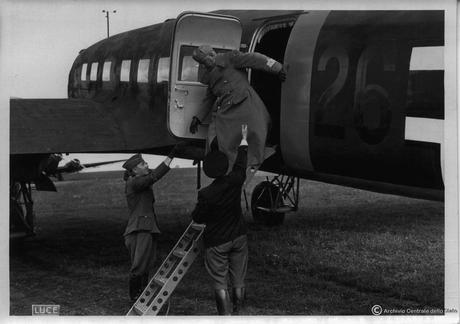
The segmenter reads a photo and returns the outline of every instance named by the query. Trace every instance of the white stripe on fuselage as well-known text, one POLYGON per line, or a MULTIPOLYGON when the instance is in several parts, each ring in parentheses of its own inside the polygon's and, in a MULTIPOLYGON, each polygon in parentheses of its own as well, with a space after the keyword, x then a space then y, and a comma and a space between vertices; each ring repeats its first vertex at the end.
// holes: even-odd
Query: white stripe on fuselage
MULTIPOLYGON (((440 150, 441 156, 441 164, 442 176, 444 180, 444 156, 443 143, 444 133, 443 126, 444 120, 415 117, 406 117, 405 126, 405 139, 414 141, 434 143, 439 143, 441 146, 440 150)), ((412 48, 410 63, 410 71, 440 71, 444 70, 444 46, 427 46, 423 47, 416 47, 412 48)))
POLYGON ((412 48, 410 63, 410 71, 417 71, 440 70, 444 70, 444 46, 428 46, 426 47, 416 47, 412 48))
POLYGON ((442 144, 443 140, 443 121, 445 120, 414 117, 406 117, 405 126, 405 139, 409 140, 425 142, 436 143, 442 144))
POLYGON ((441 150, 441 164, 442 176, 444 180, 444 152, 443 148, 444 130, 444 121, 445 120, 414 117, 406 117, 405 122, 405 140, 409 140, 422 142, 437 143, 441 145, 440 152, 441 150))

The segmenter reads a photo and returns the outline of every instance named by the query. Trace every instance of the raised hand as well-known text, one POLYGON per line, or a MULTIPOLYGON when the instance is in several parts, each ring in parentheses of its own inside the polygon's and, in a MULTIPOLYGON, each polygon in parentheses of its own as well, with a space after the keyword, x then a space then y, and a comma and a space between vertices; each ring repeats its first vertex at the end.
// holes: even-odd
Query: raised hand
POLYGON ((283 65, 281 69, 278 73, 278 78, 281 79, 279 80, 283 82, 285 81, 287 76, 287 72, 285 66, 283 65))
POLYGON ((183 153, 183 152, 188 145, 188 142, 184 141, 180 141, 182 142, 177 143, 173 148, 168 155, 168 157, 172 159, 173 158, 178 154, 176 153, 183 153))
POLYGON ((192 121, 190 125, 189 130, 192 134, 195 134, 198 130, 198 126, 202 124, 199 118, 195 116, 193 116, 192 121))
POLYGON ((242 124, 242 140, 248 141, 247 140, 247 124, 242 124))

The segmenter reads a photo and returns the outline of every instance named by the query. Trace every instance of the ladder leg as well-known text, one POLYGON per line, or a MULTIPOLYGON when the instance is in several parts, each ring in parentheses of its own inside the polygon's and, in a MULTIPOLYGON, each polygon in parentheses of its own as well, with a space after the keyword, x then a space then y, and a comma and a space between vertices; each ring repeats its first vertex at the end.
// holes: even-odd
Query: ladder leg
POLYGON ((192 222, 181 237, 169 254, 137 300, 131 308, 127 315, 157 315, 161 308, 172 293, 190 267, 201 249, 202 243, 200 239, 206 225, 196 224, 192 222))

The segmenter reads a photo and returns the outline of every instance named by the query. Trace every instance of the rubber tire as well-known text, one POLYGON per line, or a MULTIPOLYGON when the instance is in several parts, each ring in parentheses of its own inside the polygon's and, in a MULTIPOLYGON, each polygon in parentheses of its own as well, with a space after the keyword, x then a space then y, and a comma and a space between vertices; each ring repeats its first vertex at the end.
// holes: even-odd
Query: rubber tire
MULTIPOLYGON (((279 191, 279 187, 268 181, 263 181, 254 187, 251 198, 251 210, 254 221, 269 226, 277 226, 282 224, 284 220, 285 213, 275 212, 271 212, 263 211, 257 208, 258 207, 270 208, 271 206, 270 191, 272 197, 275 198, 279 191)), ((282 201, 279 202, 282 204, 282 201)))

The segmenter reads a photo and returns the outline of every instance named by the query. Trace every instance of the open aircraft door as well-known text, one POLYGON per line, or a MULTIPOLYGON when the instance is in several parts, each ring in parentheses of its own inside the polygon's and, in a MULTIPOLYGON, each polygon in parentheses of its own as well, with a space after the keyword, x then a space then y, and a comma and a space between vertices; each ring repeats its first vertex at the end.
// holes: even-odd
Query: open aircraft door
POLYGON ((179 138, 196 139, 202 139, 206 138, 208 126, 211 118, 210 114, 203 120, 198 132, 194 134, 190 133, 189 128, 193 116, 205 116, 209 107, 204 107, 202 103, 208 87, 198 81, 198 64, 192 57, 194 49, 201 45, 211 45, 217 53, 228 50, 239 49, 242 32, 242 27, 240 22, 236 17, 213 14, 207 14, 191 12, 186 12, 178 16, 174 32, 170 65, 170 74, 168 110, 168 126, 170 133, 179 138))

